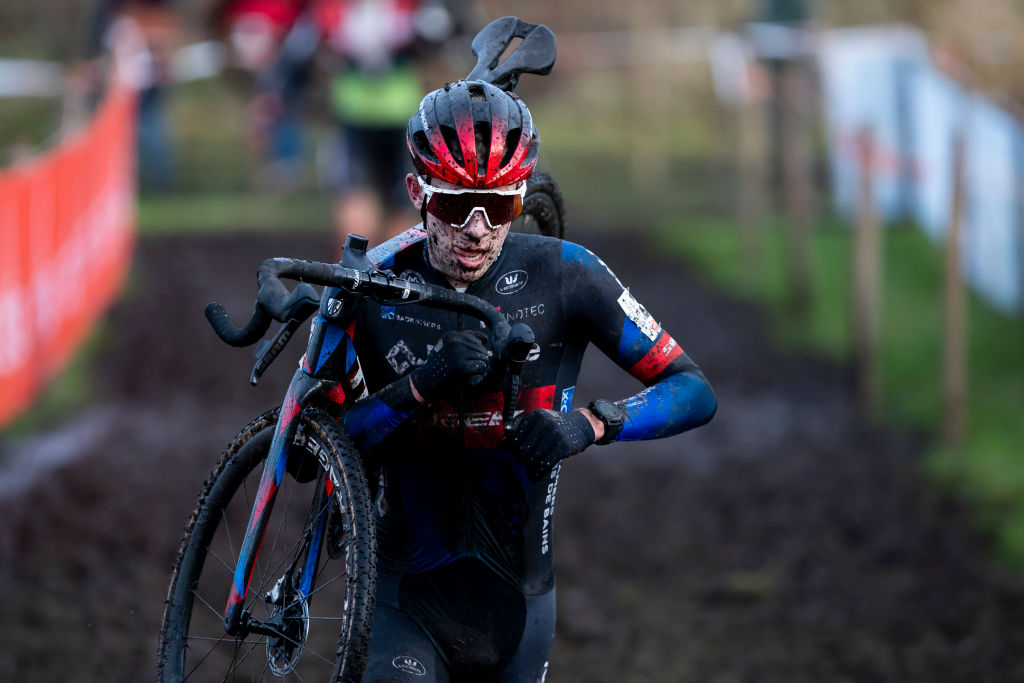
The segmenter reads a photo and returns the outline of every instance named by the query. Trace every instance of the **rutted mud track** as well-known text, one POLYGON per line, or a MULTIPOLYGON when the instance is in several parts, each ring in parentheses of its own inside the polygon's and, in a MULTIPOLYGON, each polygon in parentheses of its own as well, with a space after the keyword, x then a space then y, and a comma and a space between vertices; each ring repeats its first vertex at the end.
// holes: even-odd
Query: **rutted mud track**
MULTIPOLYGON (((552 681, 1024 681, 1024 583, 1001 575, 984 560, 985 546, 969 529, 963 510, 928 491, 915 472, 921 444, 912 438, 869 430, 852 419, 844 371, 827 363, 777 354, 765 344, 756 312, 713 295, 673 264, 612 235, 574 233, 574 238, 594 248, 702 366, 717 391, 721 410, 712 425, 670 440, 592 450, 565 465, 557 502, 556 547, 560 609, 552 681)), ((277 235, 154 238, 141 243, 128 294, 113 310, 97 376, 101 384, 94 407, 59 430, 27 440, 0 442, 0 599, 0 681, 148 681, 166 580, 180 531, 209 466, 238 428, 281 396, 298 344, 254 391, 246 383, 252 356, 219 344, 200 313, 207 299, 218 298, 237 319, 250 312, 256 264, 269 255, 322 258, 330 249, 321 235, 277 235), (54 463, 12 478, 10 463, 41 460, 54 463)), ((631 380, 598 355, 590 355, 577 398, 626 396, 637 389, 631 380)))

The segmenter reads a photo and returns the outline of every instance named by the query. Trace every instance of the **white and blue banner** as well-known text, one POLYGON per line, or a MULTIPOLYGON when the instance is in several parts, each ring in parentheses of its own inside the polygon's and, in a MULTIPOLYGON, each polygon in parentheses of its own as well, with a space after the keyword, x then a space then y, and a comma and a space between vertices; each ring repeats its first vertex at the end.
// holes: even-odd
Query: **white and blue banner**
POLYGON ((928 63, 927 45, 922 33, 899 25, 834 30, 823 33, 817 46, 823 92, 832 181, 832 192, 835 208, 841 215, 852 217, 856 212, 861 174, 857 137, 865 130, 871 130, 874 143, 872 156, 875 202, 882 220, 893 221, 905 215, 910 209, 909 139, 907 135, 907 105, 903 83, 915 69, 928 63))
POLYGON ((1006 112, 985 99, 971 94, 932 66, 922 33, 899 26, 845 29, 823 33, 818 51, 830 156, 833 202, 838 213, 853 220, 859 199, 860 166, 857 139, 861 130, 872 129, 875 147, 872 154, 873 192, 878 216, 887 223, 911 216, 936 243, 945 241, 953 206, 953 166, 954 142, 959 130, 964 135, 963 198, 961 261, 965 277, 974 290, 999 309, 1009 312, 1024 312, 1024 128, 1006 112))
POLYGON ((1019 166, 1021 135, 1020 127, 1009 114, 981 97, 973 97, 968 109, 965 126, 966 143, 964 169, 965 195, 965 217, 962 250, 962 261, 967 279, 984 297, 1001 309, 1009 311, 1022 308, 1021 288, 1020 201, 1020 183, 1019 166))
POLYGON ((929 66, 915 68, 908 79, 908 134, 910 139, 911 161, 910 167, 913 189, 911 200, 911 215, 936 244, 943 241, 949 227, 953 196, 953 160, 955 139, 958 129, 965 127, 969 98, 956 82, 929 66))

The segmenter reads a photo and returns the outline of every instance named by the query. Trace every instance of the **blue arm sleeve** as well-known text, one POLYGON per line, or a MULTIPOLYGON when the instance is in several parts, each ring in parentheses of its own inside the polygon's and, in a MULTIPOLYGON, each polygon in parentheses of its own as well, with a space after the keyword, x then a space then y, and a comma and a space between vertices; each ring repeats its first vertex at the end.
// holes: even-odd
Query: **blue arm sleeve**
POLYGON ((717 401, 708 383, 699 373, 684 372, 670 375, 623 402, 626 412, 626 425, 615 440, 620 441, 633 441, 671 436, 702 425, 711 420, 717 409, 717 401))
POLYGON ((709 384, 698 367, 675 341, 622 284, 602 260, 586 249, 570 243, 563 243, 563 259, 577 268, 570 281, 568 310, 578 311, 580 325, 588 331, 588 338, 627 372, 647 387, 639 393, 618 403, 626 409, 626 422, 616 441, 644 440, 671 436, 707 423, 717 411, 717 401, 709 384))

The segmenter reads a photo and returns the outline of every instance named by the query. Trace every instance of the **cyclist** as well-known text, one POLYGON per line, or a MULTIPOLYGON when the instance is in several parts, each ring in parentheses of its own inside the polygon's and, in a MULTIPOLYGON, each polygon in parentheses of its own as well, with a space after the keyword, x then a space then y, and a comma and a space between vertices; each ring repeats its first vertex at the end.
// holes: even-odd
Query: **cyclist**
POLYGON ((522 371, 522 390, 511 442, 503 439, 503 369, 496 366, 476 319, 455 313, 361 301, 347 308, 328 305, 317 317, 294 389, 300 405, 315 395, 349 404, 344 426, 378 470, 375 512, 379 545, 377 602, 366 681, 542 681, 554 635, 555 605, 551 527, 561 461, 595 444, 665 437, 705 424, 717 410, 714 395, 699 368, 597 256, 581 246, 549 237, 508 232, 521 208, 525 181, 536 165, 539 141, 529 110, 519 98, 484 82, 461 81, 427 94, 408 123, 407 142, 417 173, 405 178, 409 196, 424 222, 369 252, 370 260, 402 278, 449 286, 487 299, 513 322, 529 323, 537 342, 522 371), (585 347, 591 342, 647 387, 634 396, 573 409, 574 390, 585 347))

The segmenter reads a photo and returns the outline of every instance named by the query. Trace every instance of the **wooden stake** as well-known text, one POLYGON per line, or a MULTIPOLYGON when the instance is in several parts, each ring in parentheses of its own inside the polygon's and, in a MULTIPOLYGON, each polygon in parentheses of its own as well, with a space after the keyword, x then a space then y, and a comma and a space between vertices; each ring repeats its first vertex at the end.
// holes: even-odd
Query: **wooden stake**
POLYGON ((808 312, 813 297, 810 262, 810 234, 813 215, 813 190, 811 180, 811 160, 809 136, 803 126, 805 86, 803 65, 795 60, 785 64, 782 76, 782 156, 783 188, 786 220, 785 249, 789 288, 788 297, 791 310, 801 315, 808 312))
POLYGON ((855 397, 859 412, 864 419, 872 420, 876 417, 880 392, 880 375, 878 357, 879 306, 881 287, 881 231, 874 201, 873 180, 874 134, 870 127, 859 131, 857 143, 860 168, 860 188, 857 220, 854 231, 853 268, 853 322, 855 397))
POLYGON ((765 165, 765 130, 764 109, 760 100, 755 98, 739 105, 738 118, 738 141, 739 191, 738 201, 742 257, 744 264, 744 276, 752 287, 762 286, 764 282, 764 215, 766 172, 765 165))
POLYGON ((962 133, 958 133, 954 141, 953 166, 953 192, 951 214, 945 248, 944 297, 944 342, 943 385, 944 413, 942 435, 944 445, 951 449, 958 449, 963 443, 966 427, 967 373, 967 325, 968 321, 967 300, 960 264, 960 247, 962 236, 962 217, 964 202, 963 166, 964 162, 964 142, 962 133))

